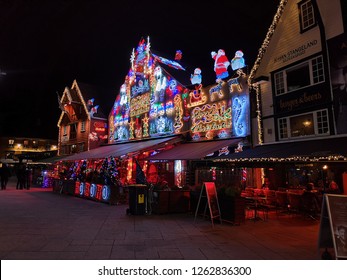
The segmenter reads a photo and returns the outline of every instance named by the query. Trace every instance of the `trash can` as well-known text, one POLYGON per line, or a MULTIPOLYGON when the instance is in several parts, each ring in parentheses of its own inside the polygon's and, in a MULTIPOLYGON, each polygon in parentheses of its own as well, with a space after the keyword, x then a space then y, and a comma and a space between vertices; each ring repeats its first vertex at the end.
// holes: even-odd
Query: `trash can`
POLYGON ((133 184, 135 185, 130 185, 128 186, 129 194, 129 214, 136 215, 145 215, 147 211, 147 201, 148 189, 146 185, 142 184, 133 184))

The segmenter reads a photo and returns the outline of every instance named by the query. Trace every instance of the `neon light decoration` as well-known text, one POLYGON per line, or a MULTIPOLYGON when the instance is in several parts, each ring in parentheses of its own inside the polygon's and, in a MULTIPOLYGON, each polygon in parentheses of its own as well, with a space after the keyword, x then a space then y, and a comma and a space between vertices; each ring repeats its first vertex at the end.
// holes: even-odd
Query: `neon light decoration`
POLYGON ((155 136, 168 134, 179 133, 183 125, 176 124, 182 124, 183 112, 176 106, 183 106, 182 102, 178 103, 174 101, 175 97, 181 94, 186 90, 181 84, 162 69, 160 63, 168 65, 176 69, 185 70, 177 61, 173 61, 154 55, 150 51, 150 43, 148 37, 147 41, 141 39, 136 49, 133 49, 130 59, 131 66, 117 97, 110 115, 109 129, 110 133, 109 142, 139 139, 155 136))
POLYGON ((240 69, 236 72, 238 76, 235 78, 230 79, 228 82, 229 88, 230 88, 230 92, 235 92, 235 87, 237 92, 241 92, 242 91, 241 78, 245 77, 247 75, 241 70, 243 69, 240 69))
POLYGON ((202 72, 200 68, 195 68, 194 73, 195 74, 191 74, 190 80, 192 84, 196 84, 198 85, 202 83, 202 77, 201 72, 202 72))
POLYGON ((211 53, 212 58, 215 60, 214 65, 214 70, 216 74, 216 81, 217 83, 221 81, 221 79, 227 78, 229 75, 228 70, 227 70, 230 63, 226 55, 225 56, 225 52, 223 49, 219 49, 217 53, 213 51, 211 53))
POLYGON ((226 101, 220 102, 211 104, 213 105, 207 104, 203 105, 202 107, 198 107, 194 108, 191 115, 192 123, 191 129, 192 133, 201 132, 206 132, 228 128, 231 128, 231 108, 227 106, 226 101))
POLYGON ((245 65, 245 61, 243 57, 244 54, 243 53, 241 50, 237 50, 234 57, 231 61, 231 68, 234 70, 241 69, 239 68, 243 68, 247 65, 245 65))
POLYGON ((248 133, 247 114, 249 105, 249 101, 247 96, 245 95, 241 95, 237 96, 233 96, 232 99, 232 105, 233 131, 234 135, 239 136, 244 136, 248 133))

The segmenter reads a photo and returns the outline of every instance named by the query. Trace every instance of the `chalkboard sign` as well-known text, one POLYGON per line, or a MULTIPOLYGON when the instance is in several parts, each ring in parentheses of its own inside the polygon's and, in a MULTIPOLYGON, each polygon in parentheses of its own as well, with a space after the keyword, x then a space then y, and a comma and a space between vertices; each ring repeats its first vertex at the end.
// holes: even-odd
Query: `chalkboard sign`
MULTIPOLYGON (((204 194, 204 192, 207 197, 207 202, 209 209, 212 225, 213 227, 214 225, 214 219, 219 218, 221 224, 221 217, 218 199, 215 183, 213 182, 204 182, 204 183, 201 190, 200 195, 195 214, 195 218, 196 218, 201 200, 204 194)), ((206 210, 206 206, 205 209, 204 215, 205 217, 206 210)))
POLYGON ((322 211, 321 216, 319 238, 319 248, 334 248, 336 258, 342 258, 347 259, 347 196, 343 195, 325 194, 323 200, 322 211))

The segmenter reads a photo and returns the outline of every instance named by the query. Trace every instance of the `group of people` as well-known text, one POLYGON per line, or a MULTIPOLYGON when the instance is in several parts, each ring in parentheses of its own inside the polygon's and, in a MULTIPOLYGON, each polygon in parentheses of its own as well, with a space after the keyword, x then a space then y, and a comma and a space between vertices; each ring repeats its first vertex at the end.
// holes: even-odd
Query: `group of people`
POLYGON ((11 173, 10 169, 6 163, 2 163, 0 169, 1 185, 1 190, 6 190, 6 189, 8 182, 10 176, 11 178, 11 173))
MULTIPOLYGON (((19 164, 15 166, 14 171, 17 178, 16 190, 17 189, 30 189, 32 178, 32 176, 31 169, 27 168, 27 166, 23 163, 19 163, 19 164)), ((1 190, 6 190, 8 183, 9 179, 12 175, 12 173, 10 168, 7 163, 0 163, 0 166, 1 190)))

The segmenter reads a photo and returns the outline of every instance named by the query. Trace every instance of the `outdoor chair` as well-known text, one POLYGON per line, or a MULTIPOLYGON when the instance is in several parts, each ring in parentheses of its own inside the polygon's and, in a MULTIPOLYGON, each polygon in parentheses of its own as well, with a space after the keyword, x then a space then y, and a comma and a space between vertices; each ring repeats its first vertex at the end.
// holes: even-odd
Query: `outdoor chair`
POLYGON ((303 201, 302 200, 302 194, 294 192, 289 192, 288 195, 289 208, 289 212, 292 214, 300 214, 302 210, 303 201))
POLYGON ((276 214, 278 215, 279 212, 284 213, 289 213, 289 207, 288 209, 289 204, 288 199, 287 192, 277 191, 275 192, 276 200, 276 214))

